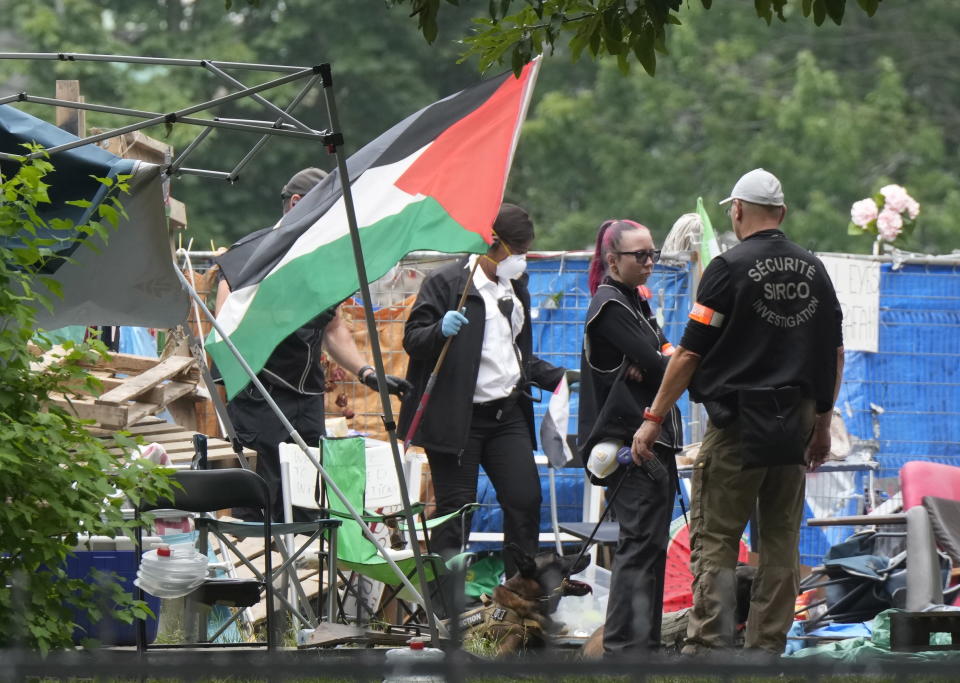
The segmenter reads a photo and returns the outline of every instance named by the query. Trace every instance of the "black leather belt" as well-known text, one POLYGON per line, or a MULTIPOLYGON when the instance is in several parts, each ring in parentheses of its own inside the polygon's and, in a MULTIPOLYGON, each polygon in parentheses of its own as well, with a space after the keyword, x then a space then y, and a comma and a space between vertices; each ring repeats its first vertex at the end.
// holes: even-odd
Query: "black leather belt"
POLYGON ((487 411, 503 407, 511 398, 511 396, 507 396, 502 398, 483 402, 473 403, 474 409, 478 409, 487 411))
POLYGON ((519 396, 519 392, 515 390, 508 395, 508 396, 498 399, 483 402, 473 403, 473 410, 488 414, 493 413, 498 421, 502 418, 503 414, 513 407, 519 396))

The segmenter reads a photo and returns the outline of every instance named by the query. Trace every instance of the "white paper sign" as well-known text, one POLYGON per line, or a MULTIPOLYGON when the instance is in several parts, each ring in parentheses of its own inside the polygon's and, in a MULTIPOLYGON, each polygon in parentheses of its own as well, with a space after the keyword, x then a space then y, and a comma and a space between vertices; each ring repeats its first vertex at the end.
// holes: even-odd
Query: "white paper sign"
MULTIPOLYGON (((366 480, 365 495, 365 508, 370 511, 391 506, 403 506, 390 443, 372 439, 365 439, 366 480)), ((280 444, 281 459, 290 462, 290 488, 292 504, 299 507, 318 508, 314 496, 318 472, 315 467, 295 444, 280 444)), ((319 449, 311 448, 311 452, 315 458, 319 457, 319 449)))
POLYGON ((366 488, 365 497, 367 509, 372 510, 394 505, 402 505, 402 499, 391 447, 389 443, 373 439, 366 439, 365 443, 366 469, 366 488))
POLYGON ((843 311, 843 340, 845 350, 874 352, 878 352, 879 322, 880 262, 831 256, 820 256, 833 283, 843 311))

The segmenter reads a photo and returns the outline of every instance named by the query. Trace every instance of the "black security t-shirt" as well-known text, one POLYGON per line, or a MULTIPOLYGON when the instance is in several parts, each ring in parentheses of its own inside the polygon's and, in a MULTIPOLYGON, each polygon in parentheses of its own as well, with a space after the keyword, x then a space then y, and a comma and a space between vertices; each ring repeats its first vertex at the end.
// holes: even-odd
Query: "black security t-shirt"
POLYGON ((804 397, 815 399, 819 413, 832 407, 836 373, 836 349, 842 345, 842 315, 836 295, 822 262, 814 255, 791 242, 778 230, 765 230, 750 236, 739 245, 715 258, 704 272, 681 344, 685 348, 701 355, 702 359, 691 385, 691 395, 697 401, 726 400, 739 389, 765 387, 801 386, 804 397))

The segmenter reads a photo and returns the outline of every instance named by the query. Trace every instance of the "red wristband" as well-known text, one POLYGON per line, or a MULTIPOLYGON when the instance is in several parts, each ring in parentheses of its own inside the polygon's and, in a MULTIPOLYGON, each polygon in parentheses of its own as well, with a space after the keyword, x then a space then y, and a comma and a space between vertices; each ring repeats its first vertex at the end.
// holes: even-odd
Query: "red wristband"
POLYGON ((643 410, 643 417, 644 421, 649 421, 653 422, 657 424, 662 424, 664 420, 664 416, 659 416, 651 412, 650 408, 648 407, 643 410))

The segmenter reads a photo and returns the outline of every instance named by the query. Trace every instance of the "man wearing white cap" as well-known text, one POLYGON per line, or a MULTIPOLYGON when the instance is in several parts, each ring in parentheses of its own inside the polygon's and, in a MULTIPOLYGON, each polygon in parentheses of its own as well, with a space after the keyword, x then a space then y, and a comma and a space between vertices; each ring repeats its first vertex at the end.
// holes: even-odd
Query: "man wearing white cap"
POLYGON ((667 367, 661 387, 633 440, 634 460, 649 458, 663 418, 688 386, 693 399, 703 403, 710 419, 694 468, 690 528, 694 597, 684 654, 732 646, 735 632, 735 574, 739 540, 755 508, 760 561, 752 593, 744 647, 781 654, 792 622, 799 583, 799 530, 804 501, 805 471, 821 465, 830 450, 829 426, 843 368, 842 315, 833 287, 819 258, 788 240, 779 228, 787 212, 780 181, 765 169, 754 169, 741 177, 726 200, 734 232, 741 243, 713 259, 704 271, 681 343, 667 367))

